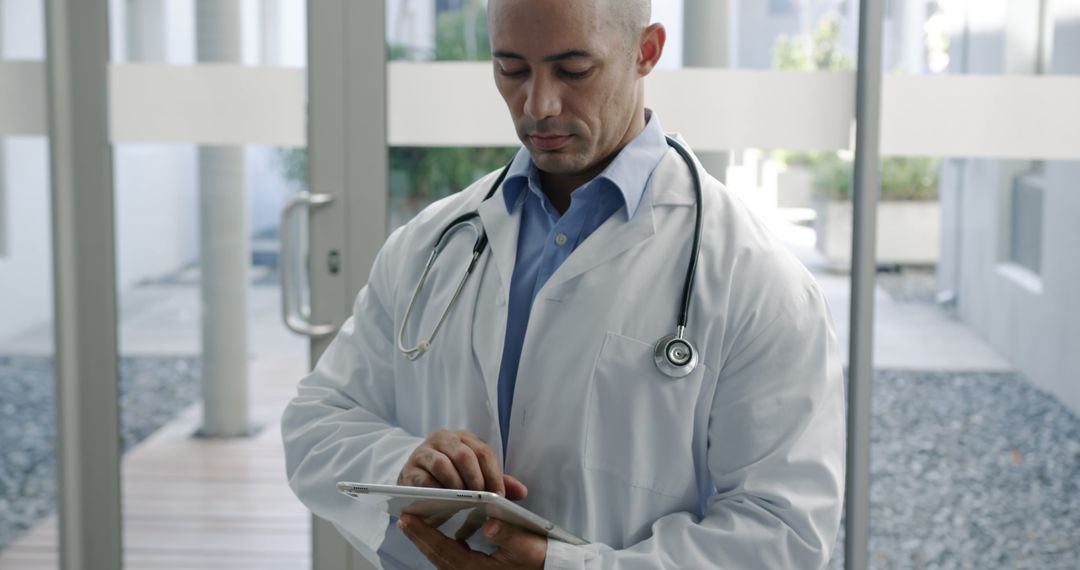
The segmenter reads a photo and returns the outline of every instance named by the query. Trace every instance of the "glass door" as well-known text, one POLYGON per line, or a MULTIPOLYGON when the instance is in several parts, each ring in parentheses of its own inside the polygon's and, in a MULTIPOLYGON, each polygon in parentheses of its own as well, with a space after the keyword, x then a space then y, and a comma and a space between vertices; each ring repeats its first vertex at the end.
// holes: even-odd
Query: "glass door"
POLYGON ((306 511, 287 488, 279 427, 280 413, 308 365, 307 339, 288 330, 282 318, 282 209, 302 189, 290 157, 305 145, 306 7, 302 0, 224 1, 129 0, 110 3, 113 149, 119 351, 124 563, 126 568, 191 567, 306 568, 310 559, 310 525, 306 511))
POLYGON ((52 283, 52 268, 48 142, 43 101, 45 59, 43 2, 26 0, 0 0, 0 451, 0 568, 57 568, 57 462, 56 458, 57 418, 52 283))

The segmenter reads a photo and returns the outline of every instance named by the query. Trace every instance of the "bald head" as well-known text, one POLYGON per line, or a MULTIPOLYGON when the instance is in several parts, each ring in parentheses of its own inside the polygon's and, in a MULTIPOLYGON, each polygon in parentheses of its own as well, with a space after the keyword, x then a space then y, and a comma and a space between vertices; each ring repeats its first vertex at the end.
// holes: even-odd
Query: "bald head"
POLYGON ((621 26, 632 46, 636 48, 642 33, 650 23, 651 15, 651 0, 598 0, 606 4, 606 10, 611 16, 613 21, 621 26))
POLYGON ((662 54, 666 33, 661 24, 649 24, 652 0, 489 0, 488 13, 495 83, 508 106, 519 136, 539 169, 551 176, 564 176, 571 190, 597 172, 644 127, 644 78, 652 71, 662 54))
MULTIPOLYGON (((583 15, 599 15, 598 21, 612 26, 617 31, 627 39, 631 48, 636 48, 642 33, 649 26, 651 15, 651 0, 576 0, 574 4, 576 9, 583 15)), ((489 22, 493 10, 497 10, 500 5, 522 0, 488 0, 489 22)), ((523 0, 533 2, 540 2, 552 0, 523 0)))
POLYGON ((620 27, 632 49, 636 49, 638 41, 642 38, 642 33, 649 25, 649 20, 652 15, 652 0, 590 0, 605 3, 605 10, 610 18, 610 22, 614 23, 620 27))

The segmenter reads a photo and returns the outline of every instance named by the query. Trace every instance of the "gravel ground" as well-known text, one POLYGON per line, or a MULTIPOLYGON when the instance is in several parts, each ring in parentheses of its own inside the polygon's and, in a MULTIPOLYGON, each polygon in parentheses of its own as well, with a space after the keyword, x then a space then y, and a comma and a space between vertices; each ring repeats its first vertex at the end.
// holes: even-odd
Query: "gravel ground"
MULTIPOLYGON (((955 374, 878 371, 875 383, 872 443, 871 567, 876 569, 911 568, 942 569, 1019 569, 1076 570, 1080 563, 1080 418, 1015 374, 955 374)), ((53 511, 54 495, 51 361, 44 358, 0 358, 0 448, 5 450, 0 469, 0 548, 35 521, 53 511)), ((198 361, 193 359, 139 359, 122 360, 123 424, 125 450, 197 398, 198 361)), ((842 541, 829 568, 842 569, 842 541)))
MULTIPOLYGON (((39 519, 50 514, 55 509, 55 400, 52 361, 49 357, 0 357, 0 448, 3 452, 0 462, 0 550, 39 519)), ((120 362, 121 426, 122 445, 125 451, 155 431, 198 398, 199 360, 191 358, 140 358, 122 358, 120 362)))
POLYGON ((883 290, 895 301, 901 303, 920 303, 935 304, 937 292, 937 278, 935 269, 906 267, 888 271, 879 271, 876 276, 876 285, 883 290))
MULTIPOLYGON (((1075 570, 1080 567, 1080 419, 1051 396, 1034 388, 1017 374, 954 374, 878 371, 874 384, 871 462, 871 504, 870 555, 872 569, 1046 569, 1075 570)), ((842 569, 842 552, 838 551, 829 568, 842 569)))

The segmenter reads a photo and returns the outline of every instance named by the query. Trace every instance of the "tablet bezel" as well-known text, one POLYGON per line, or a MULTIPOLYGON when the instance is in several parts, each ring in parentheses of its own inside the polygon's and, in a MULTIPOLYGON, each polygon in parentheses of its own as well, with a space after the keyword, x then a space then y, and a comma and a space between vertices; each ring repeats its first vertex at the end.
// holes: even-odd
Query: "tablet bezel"
POLYGON ((356 498, 368 496, 384 496, 392 500, 400 499, 392 503, 390 514, 395 517, 399 516, 402 507, 417 501, 432 500, 467 504, 477 508, 483 508, 488 516, 520 527, 531 532, 574 545, 586 545, 587 541, 569 532, 522 506, 494 493, 479 491, 372 484, 343 481, 337 483, 337 490, 345 495, 356 498))

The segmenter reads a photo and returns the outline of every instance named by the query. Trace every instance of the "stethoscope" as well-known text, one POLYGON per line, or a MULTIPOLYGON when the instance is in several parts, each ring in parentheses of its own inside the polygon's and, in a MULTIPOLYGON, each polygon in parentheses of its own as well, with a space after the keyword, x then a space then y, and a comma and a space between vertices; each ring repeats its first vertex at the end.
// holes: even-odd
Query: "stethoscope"
MULTIPOLYGON (((488 243, 488 239, 477 210, 462 215, 452 220, 440 234, 414 290, 398 332, 397 347, 409 361, 415 360, 429 350, 435 337, 445 322, 449 312, 456 302, 488 243), (471 228, 476 237, 469 263, 464 274, 428 338, 412 348, 405 348, 405 329, 430 270, 454 233, 463 228, 471 228)), ((693 343, 685 336, 697 262, 699 256, 702 224, 702 191, 699 173, 688 151, 671 137, 667 137, 667 143, 679 154, 690 169, 696 198, 696 213, 691 255, 687 268, 683 289, 681 310, 674 333, 663 337, 655 343, 654 358, 657 368, 666 375, 675 378, 687 376, 696 368, 699 358, 693 343)), ((503 182, 510 168, 509 163, 502 171, 484 198, 484 202, 492 197, 503 182)))

